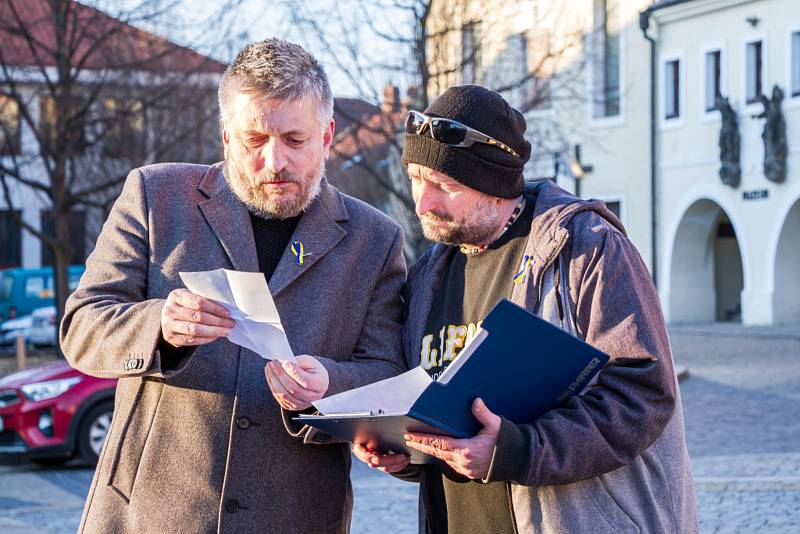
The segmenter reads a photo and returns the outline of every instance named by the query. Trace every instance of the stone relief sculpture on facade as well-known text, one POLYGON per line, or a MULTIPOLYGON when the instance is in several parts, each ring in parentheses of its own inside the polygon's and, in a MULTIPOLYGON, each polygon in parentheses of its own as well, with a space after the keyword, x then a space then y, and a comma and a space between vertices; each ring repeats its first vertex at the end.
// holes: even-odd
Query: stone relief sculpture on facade
POLYGON ((724 184, 734 188, 738 187, 741 180, 740 145, 740 137, 737 114, 731 106, 727 97, 720 97, 718 101, 718 106, 721 116, 721 125, 719 139, 720 158, 721 164, 719 171, 719 175, 721 180, 724 184))
POLYGON ((768 180, 778 183, 784 183, 786 176, 786 165, 788 152, 785 119, 782 109, 783 91, 776 84, 773 89, 771 99, 761 94, 760 100, 765 109, 759 114, 752 117, 766 119, 762 135, 764 146, 764 174, 768 180))

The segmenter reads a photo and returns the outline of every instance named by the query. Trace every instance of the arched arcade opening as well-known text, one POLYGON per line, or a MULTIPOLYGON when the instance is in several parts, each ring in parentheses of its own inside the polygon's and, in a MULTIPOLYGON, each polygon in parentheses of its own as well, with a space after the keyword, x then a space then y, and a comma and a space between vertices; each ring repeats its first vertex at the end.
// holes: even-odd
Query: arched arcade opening
POLYGON ((800 200, 798 200, 790 210, 783 224, 776 248, 773 296, 773 324, 780 325, 800 325, 800 200))
POLYGON ((692 204, 683 215, 675 236, 671 260, 670 275, 670 320, 674 323, 728 321, 741 321, 741 295, 744 285, 741 252, 734 228, 728 215, 717 203, 709 199, 702 199, 692 204))

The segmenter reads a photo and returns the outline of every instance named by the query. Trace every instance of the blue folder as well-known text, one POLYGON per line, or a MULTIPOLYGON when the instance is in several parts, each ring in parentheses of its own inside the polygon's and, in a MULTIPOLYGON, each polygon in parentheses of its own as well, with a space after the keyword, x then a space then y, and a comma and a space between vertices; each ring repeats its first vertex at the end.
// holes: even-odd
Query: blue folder
POLYGON ((482 398, 491 411, 516 423, 529 423, 551 410, 558 407, 580 392, 608 361, 607 355, 581 340, 504 299, 493 308, 481 325, 488 334, 474 349, 446 384, 432 380, 405 413, 394 414, 371 411, 371 407, 365 406, 363 412, 352 414, 302 415, 295 420, 311 425, 340 439, 362 443, 376 450, 410 454, 412 463, 430 463, 438 460, 406 447, 403 434, 410 431, 440 434, 463 438, 473 436, 482 428, 471 412, 471 404, 476 397, 482 398))

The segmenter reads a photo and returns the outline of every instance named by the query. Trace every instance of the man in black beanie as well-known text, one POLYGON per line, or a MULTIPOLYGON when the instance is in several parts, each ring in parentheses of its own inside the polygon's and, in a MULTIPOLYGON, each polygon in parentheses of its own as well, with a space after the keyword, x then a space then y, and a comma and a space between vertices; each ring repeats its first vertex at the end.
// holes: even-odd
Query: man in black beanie
MULTIPOLYGON (((498 301, 505 297, 609 354, 611 359, 586 391, 534 421, 518 425, 493 413, 479 398, 471 409, 484 428, 470 440, 417 433, 406 436, 408 446, 443 460, 438 465, 410 465, 407 456, 377 452, 355 442, 353 453, 371 466, 420 483, 420 533, 589 532, 697 532, 697 517, 691 470, 685 443, 682 410, 667 335, 655 289, 646 267, 618 219, 599 201, 579 200, 551 182, 525 185, 522 172, 532 149, 525 139, 526 119, 494 91, 473 85, 449 88, 423 113, 412 111, 407 116, 403 162, 407 165, 416 207, 426 238, 436 242, 410 270, 405 292, 406 322, 402 338, 408 367, 421 366, 436 379, 479 330, 482 319, 498 301)), ((520 331, 516 343, 537 343, 520 331)), ((503 365, 503 354, 496 354, 498 367, 503 365)))

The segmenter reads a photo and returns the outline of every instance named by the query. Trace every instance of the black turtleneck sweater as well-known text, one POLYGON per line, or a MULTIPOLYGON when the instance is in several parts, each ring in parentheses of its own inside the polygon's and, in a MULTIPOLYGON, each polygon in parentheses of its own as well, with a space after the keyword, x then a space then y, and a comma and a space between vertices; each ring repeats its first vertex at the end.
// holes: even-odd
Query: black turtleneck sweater
POLYGON ((299 221, 300 216, 284 219, 264 219, 251 213, 250 216, 259 265, 259 269, 269 282, 286 248, 299 221))

